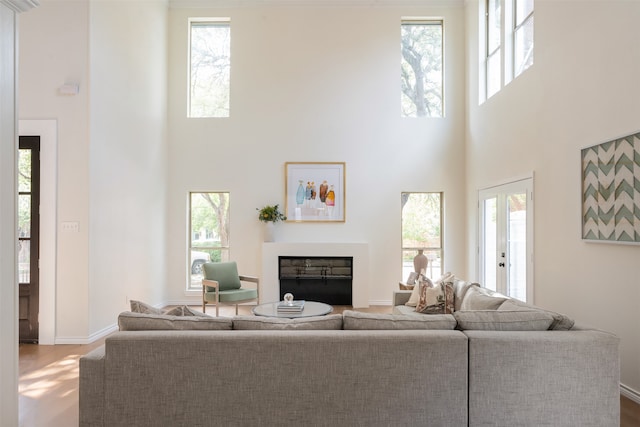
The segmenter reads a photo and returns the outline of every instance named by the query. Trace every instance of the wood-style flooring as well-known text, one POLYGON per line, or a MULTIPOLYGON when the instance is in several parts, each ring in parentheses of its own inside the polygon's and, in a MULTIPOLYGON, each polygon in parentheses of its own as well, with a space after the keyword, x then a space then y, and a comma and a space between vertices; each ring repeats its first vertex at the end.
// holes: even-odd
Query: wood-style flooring
MULTIPOLYGON (((79 418, 78 399, 78 360, 83 355, 103 344, 104 340, 100 340, 88 345, 68 345, 42 346, 31 344, 20 344, 19 349, 19 418, 21 427, 64 427, 77 426, 79 418)), ((640 427, 640 405, 631 400, 621 396, 621 427, 640 427)), ((389 314, 392 310, 388 307, 372 307, 363 311, 389 314)), ((235 314, 233 307, 221 307, 220 316, 231 316, 235 314)), ((250 307, 240 306, 240 314, 250 314, 250 307)), ((339 313, 351 307, 334 307, 334 313, 339 313)), ((202 309, 194 306, 197 311, 202 309)))

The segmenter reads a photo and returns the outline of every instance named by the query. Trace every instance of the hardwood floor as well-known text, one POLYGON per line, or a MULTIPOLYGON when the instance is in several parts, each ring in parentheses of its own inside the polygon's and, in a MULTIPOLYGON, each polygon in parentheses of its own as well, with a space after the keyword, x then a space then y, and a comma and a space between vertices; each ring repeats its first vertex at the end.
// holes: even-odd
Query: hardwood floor
MULTIPOLYGON (((21 427, 66 427, 78 425, 78 360, 83 355, 103 344, 104 340, 100 340, 88 345, 66 345, 42 346, 31 344, 20 344, 19 349, 19 418, 21 427)), ((640 427, 640 405, 621 395, 621 427, 640 427)), ((372 307, 361 311, 380 313, 390 313, 392 309, 388 307, 372 307)), ((233 307, 222 307, 219 313, 223 316, 231 316, 235 314, 233 307)), ((251 307, 240 307, 239 314, 248 315, 251 307)), ((334 313, 341 313, 350 307, 334 307, 334 313)))

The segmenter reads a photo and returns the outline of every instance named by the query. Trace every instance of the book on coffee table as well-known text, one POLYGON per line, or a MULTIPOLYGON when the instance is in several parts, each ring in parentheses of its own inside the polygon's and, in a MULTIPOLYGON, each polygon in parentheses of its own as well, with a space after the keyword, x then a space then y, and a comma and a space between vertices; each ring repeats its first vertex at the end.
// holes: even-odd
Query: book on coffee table
POLYGON ((281 312, 301 312, 304 308, 305 300, 296 300, 288 302, 284 301, 279 302, 278 307, 277 305, 277 310, 281 312))

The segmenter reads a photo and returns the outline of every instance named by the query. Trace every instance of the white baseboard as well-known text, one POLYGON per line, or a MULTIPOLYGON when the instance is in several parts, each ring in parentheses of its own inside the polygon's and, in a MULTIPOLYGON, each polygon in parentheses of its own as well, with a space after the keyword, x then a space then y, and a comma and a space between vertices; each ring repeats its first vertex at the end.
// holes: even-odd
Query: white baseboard
POLYGON ((55 344, 83 344, 83 345, 92 343, 118 330, 117 324, 113 324, 93 334, 88 337, 55 337, 55 344))
POLYGON ((640 392, 629 387, 621 383, 620 386, 620 391, 621 395, 622 395, 639 404, 640 404, 640 392))

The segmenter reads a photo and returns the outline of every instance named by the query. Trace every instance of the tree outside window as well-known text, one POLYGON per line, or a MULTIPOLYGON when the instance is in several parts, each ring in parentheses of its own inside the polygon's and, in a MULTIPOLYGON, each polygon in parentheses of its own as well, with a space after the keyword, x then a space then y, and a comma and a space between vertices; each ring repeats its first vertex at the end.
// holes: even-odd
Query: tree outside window
POLYGON ((403 277, 404 281, 414 269, 413 260, 420 249, 429 260, 426 273, 428 277, 436 279, 442 275, 443 271, 443 221, 442 208, 443 192, 411 193, 407 192, 401 194, 402 242, 402 257, 403 277))
POLYGON ((401 113, 402 117, 443 117, 443 21, 438 21, 411 19, 403 19, 401 26, 401 113))
POLYGON ((188 116, 193 118, 216 117, 229 117, 230 91, 230 22, 228 18, 202 21, 203 20, 190 19, 190 46, 189 109, 188 116))
POLYGON ((201 289, 202 271, 202 264, 210 261, 217 262, 229 260, 229 193, 225 192, 198 193, 194 192, 189 194, 189 207, 190 217, 189 230, 190 254, 188 267, 190 279, 186 289, 201 289))

